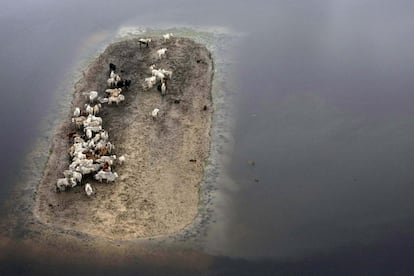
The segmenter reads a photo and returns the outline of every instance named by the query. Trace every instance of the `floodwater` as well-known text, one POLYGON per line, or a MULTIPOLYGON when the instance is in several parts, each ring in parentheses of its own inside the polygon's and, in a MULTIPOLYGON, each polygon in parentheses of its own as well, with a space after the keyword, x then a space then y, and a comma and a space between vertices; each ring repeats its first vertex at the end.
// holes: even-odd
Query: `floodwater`
MULTIPOLYGON (((0 78, 3 85, 0 107, 2 181, 0 188, 0 201, 4 202, 19 184, 17 178, 22 172, 26 155, 32 151, 40 137, 46 141, 51 137, 43 133, 45 122, 54 122, 56 101, 65 91, 63 83, 75 75, 77 66, 126 26, 165 28, 188 26, 213 32, 225 30, 232 43, 225 43, 215 36, 218 48, 214 55, 219 59, 218 71, 227 77, 217 79, 217 90, 231 101, 214 103, 220 109, 215 116, 216 127, 213 134, 213 156, 221 162, 210 162, 207 170, 206 185, 212 188, 209 211, 213 213, 204 227, 205 235, 196 239, 204 253, 214 256, 214 263, 203 273, 229 275, 298 274, 302 275, 413 274, 414 238, 414 91, 414 3, 410 1, 359 1, 355 0, 277 1, 113 1, 104 4, 98 1, 26 1, 11 1, 0 10, 0 60, 2 64, 0 78)), ((110 272, 105 267, 40 265, 9 258, 3 267, 8 274, 58 272, 110 272)), ((152 266, 136 265, 123 268, 123 274, 152 273, 152 266)), ((159 274, 166 274, 162 269, 154 269, 159 274)))

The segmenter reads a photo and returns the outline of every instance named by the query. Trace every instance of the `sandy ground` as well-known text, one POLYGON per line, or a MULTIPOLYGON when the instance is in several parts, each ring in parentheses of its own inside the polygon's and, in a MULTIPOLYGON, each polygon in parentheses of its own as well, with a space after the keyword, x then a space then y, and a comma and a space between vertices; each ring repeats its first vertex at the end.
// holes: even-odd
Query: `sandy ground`
POLYGON ((205 47, 185 38, 173 38, 167 42, 155 39, 148 48, 144 47, 140 48, 137 40, 122 41, 111 45, 91 64, 75 87, 72 107, 83 106, 86 100, 82 92, 97 90, 103 97, 109 72, 109 62, 116 64, 120 76, 133 81, 129 90, 123 92, 126 98, 125 102, 118 105, 104 105, 103 111, 99 114, 103 119, 103 126, 109 133, 109 140, 116 146, 115 153, 118 157, 123 154, 128 158, 125 164, 112 167, 120 176, 115 183, 98 183, 92 177, 83 180, 81 185, 61 193, 54 192, 57 178, 63 177, 63 171, 67 169, 70 161, 67 151, 72 142, 67 135, 76 129, 70 122, 70 113, 58 129, 54 138, 49 159, 44 172, 44 176, 38 188, 34 210, 34 216, 43 223, 55 227, 82 232, 92 236, 121 240, 172 234, 191 224, 197 213, 199 201, 199 191, 205 163, 209 153, 212 106, 211 97, 211 88, 213 73, 213 63, 211 55, 205 47), (172 80, 168 82, 167 96, 162 97, 155 87, 148 91, 143 91, 142 84, 145 77, 149 77, 151 73, 148 67, 154 63, 159 67, 173 71, 172 80), (84 192, 84 184, 90 182, 96 190, 96 194, 89 199, 84 192), (166 59, 159 60, 156 55, 156 50, 163 47, 168 48, 166 59), (155 120, 149 115, 154 108, 160 108, 160 117, 155 120))

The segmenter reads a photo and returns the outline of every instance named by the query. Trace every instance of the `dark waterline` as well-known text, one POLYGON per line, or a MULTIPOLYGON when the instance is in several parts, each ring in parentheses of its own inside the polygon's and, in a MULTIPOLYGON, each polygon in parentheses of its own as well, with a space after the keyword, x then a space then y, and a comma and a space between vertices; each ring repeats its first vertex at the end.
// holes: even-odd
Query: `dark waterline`
MULTIPOLYGON (((289 273, 314 274, 408 274, 414 272, 410 259, 414 253, 413 202, 414 190, 414 92, 414 3, 407 1, 318 1, 228 2, 165 1, 149 2, 125 1, 109 3, 73 1, 65 3, 23 1, 10 3, 0 11, 0 33, 4 39, 0 45, 1 82, 6 85, 0 107, 1 144, 3 180, 0 190, 0 203, 8 197, 25 154, 34 142, 39 124, 52 105, 55 92, 67 71, 76 61, 76 51, 87 36, 101 30, 115 31, 121 24, 150 25, 155 21, 170 27, 176 24, 226 26, 248 35, 240 50, 236 75, 240 89, 235 103, 237 112, 233 136, 235 142, 229 172, 237 188, 227 192, 232 201, 227 220, 226 242, 216 250, 222 254, 207 273, 239 275, 289 273), (231 259, 234 257, 250 257, 257 260, 231 259)), ((28 265, 18 259, 5 259, 7 273, 58 272, 63 268, 28 265)), ((77 266, 66 270, 69 275, 73 272, 105 272, 105 268, 77 266)), ((154 269, 131 265, 122 272, 132 274, 137 270, 149 274, 154 269)))

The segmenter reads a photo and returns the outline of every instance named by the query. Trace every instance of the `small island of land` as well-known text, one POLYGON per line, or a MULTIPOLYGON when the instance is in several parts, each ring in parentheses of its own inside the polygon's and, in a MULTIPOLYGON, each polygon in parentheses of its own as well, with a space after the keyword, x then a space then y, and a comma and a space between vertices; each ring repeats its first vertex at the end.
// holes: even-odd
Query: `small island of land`
POLYGON ((42 223, 64 229, 78 231, 93 236, 115 239, 131 239, 172 234, 191 224, 197 214, 199 201, 199 191, 204 171, 204 166, 209 154, 212 107, 211 93, 213 72, 213 63, 210 52, 203 46, 187 38, 173 37, 168 42, 160 38, 153 38, 148 48, 140 44, 138 39, 125 40, 111 44, 90 65, 74 88, 73 98, 71 111, 57 129, 51 147, 50 156, 45 168, 43 177, 38 187, 34 210, 34 214, 42 223), (94 90, 101 96, 105 96, 110 63, 116 64, 118 73, 124 78, 132 81, 130 87, 121 91, 126 100, 117 105, 104 104, 99 116, 103 118, 103 128, 108 131, 110 140, 115 146, 114 154, 126 156, 126 162, 114 168, 120 177, 114 182, 100 183, 89 176, 75 187, 63 192, 56 192, 56 181, 63 176, 63 171, 68 168, 70 161, 67 149, 72 145, 68 136, 75 128, 70 119, 75 107, 83 107, 87 101, 82 93, 94 90), (142 86, 145 78, 152 75, 149 68, 151 64, 173 71, 172 79, 168 81, 167 95, 162 96, 155 85, 152 89, 144 90, 142 86), (91 183, 97 192, 91 197, 85 196, 84 187, 85 182, 91 183), (156 53, 157 49, 168 48, 166 57, 159 59, 156 53), (150 112, 155 108, 160 109, 159 116, 154 120, 150 112))

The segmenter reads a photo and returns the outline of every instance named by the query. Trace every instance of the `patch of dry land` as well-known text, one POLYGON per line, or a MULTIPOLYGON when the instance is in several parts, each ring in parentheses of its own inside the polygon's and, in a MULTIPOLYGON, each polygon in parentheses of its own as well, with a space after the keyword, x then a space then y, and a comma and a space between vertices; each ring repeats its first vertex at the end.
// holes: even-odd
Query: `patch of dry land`
POLYGON ((198 211, 200 185, 203 177, 204 165, 209 153, 212 108, 211 91, 213 72, 213 63, 210 52, 203 46, 185 38, 174 37, 165 43, 162 39, 153 39, 149 47, 140 46, 137 39, 112 43, 88 68, 75 86, 71 112, 58 128, 54 137, 49 159, 46 165, 43 178, 39 185, 33 214, 42 222, 55 227, 82 232, 94 236, 115 239, 131 239, 172 234, 191 224, 198 211), (109 132, 109 139, 116 147, 114 152, 117 156, 126 155, 126 162, 122 165, 113 165, 112 170, 118 173, 119 177, 115 182, 99 183, 90 176, 83 179, 81 184, 64 192, 57 193, 55 189, 56 179, 63 177, 63 171, 69 168, 70 158, 67 151, 73 142, 67 135, 76 130, 71 121, 72 110, 76 107, 83 107, 87 100, 81 93, 95 90, 104 98, 109 72, 109 62, 117 65, 117 72, 122 78, 132 80, 131 86, 122 92, 126 99, 118 105, 103 104, 103 108, 99 116, 103 117, 103 128, 109 132), (172 79, 168 83, 167 94, 162 97, 156 86, 148 91, 142 89, 144 78, 151 76, 150 64, 173 71, 172 79), (84 191, 84 185, 87 181, 96 189, 96 194, 89 198, 84 191), (159 60, 155 51, 164 47, 168 49, 165 58, 159 60), (155 121, 150 115, 154 108, 160 108, 159 116, 155 121))

